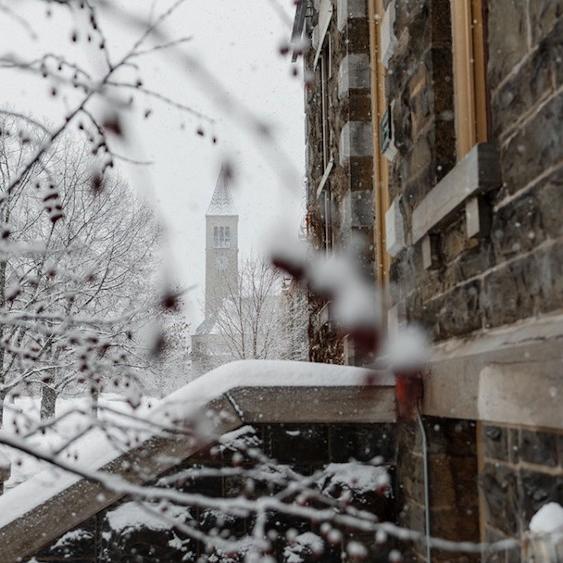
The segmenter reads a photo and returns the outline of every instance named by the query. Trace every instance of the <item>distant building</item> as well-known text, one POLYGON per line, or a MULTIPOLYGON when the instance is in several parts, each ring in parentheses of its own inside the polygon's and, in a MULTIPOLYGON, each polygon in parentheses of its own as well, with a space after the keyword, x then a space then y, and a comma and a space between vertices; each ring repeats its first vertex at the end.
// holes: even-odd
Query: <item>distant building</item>
POLYGON ((228 170, 222 166, 206 216, 206 253, 205 286, 205 317, 192 337, 192 367, 196 376, 231 360, 232 356, 226 343, 216 327, 216 317, 223 300, 238 283, 238 223, 239 217, 233 202, 228 170))

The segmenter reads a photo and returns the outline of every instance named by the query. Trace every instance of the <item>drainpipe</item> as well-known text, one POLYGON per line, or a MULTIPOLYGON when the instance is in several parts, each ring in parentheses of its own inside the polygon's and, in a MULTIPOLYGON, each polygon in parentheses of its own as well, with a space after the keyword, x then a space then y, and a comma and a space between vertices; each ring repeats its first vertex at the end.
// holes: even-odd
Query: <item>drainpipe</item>
POLYGON ((399 421, 406 421, 413 422, 416 418, 419 428, 421 437, 423 472, 424 499, 425 513, 425 536, 426 558, 427 563, 431 563, 430 528, 430 510, 429 487, 428 462, 428 447, 427 438, 420 411, 422 403, 424 387, 423 382, 423 376, 422 371, 410 368, 398 371, 395 375, 395 388, 399 421))
POLYGON ((424 498, 425 516, 425 535, 426 557, 426 562, 431 563, 430 526, 430 510, 429 487, 428 464, 427 438, 423 422, 420 413, 420 409, 417 407, 416 416, 419 427, 421 438, 422 453, 423 473, 424 498))

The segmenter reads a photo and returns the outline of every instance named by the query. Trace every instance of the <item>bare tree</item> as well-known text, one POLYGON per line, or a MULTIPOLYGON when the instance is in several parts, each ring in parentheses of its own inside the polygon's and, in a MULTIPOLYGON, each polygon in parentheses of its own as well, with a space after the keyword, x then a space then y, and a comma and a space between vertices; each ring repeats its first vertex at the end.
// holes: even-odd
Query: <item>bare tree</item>
MULTIPOLYGON (((53 417, 56 397, 63 390, 89 388, 93 396, 110 383, 118 369, 121 378, 139 380, 138 370, 147 366, 133 337, 134 328, 146 311, 149 298, 151 258, 156 240, 156 228, 149 211, 137 202, 126 185, 116 177, 108 176, 102 191, 93 190, 91 177, 97 161, 81 142, 73 144, 73 138, 65 137, 53 153, 47 166, 31 168, 24 186, 6 196, 11 200, 5 211, 5 255, 2 264, 2 290, 5 302, 2 341, 2 391, 4 395, 15 387, 42 388, 42 418, 53 417), (108 319, 120 311, 128 313, 110 324, 108 319), (15 252, 16 245, 24 245, 25 252, 15 252)), ((21 138, 10 135, 0 148, 3 172, 8 176, 15 173, 25 148, 21 138)), ((10 118, 3 121, 4 139, 15 121, 10 118)))
POLYGON ((308 332, 309 320, 309 309, 308 296, 306 290, 290 278, 284 276, 280 298, 280 325, 281 331, 280 338, 279 355, 280 359, 307 361, 309 354, 308 332))
POLYGON ((217 312, 215 322, 219 333, 223 338, 232 357, 238 359, 256 359, 279 358, 281 333, 280 328, 281 316, 279 291, 281 279, 278 273, 263 259, 250 258, 245 260, 238 273, 235 284, 228 284, 226 295, 216 307, 217 312))

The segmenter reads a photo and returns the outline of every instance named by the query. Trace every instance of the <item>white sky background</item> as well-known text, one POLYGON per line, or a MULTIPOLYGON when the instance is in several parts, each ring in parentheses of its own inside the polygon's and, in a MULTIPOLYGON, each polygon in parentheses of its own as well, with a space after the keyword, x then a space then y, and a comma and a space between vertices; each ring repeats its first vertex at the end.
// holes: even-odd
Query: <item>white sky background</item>
MULTIPOLYGON (((221 160, 227 155, 236 165, 236 197, 240 212, 239 232, 241 256, 260 252, 271 226, 291 216, 297 231, 296 209, 301 207, 304 152, 303 121, 303 92, 301 80, 292 77, 290 60, 279 55, 277 46, 290 35, 289 24, 278 16, 271 0, 188 0, 163 27, 173 37, 192 36, 192 40, 182 48, 203 63, 235 98, 239 99, 258 116, 273 126, 280 152, 286 154, 295 172, 291 186, 282 185, 279 173, 265 160, 261 144, 245 127, 231 119, 231 112, 215 104, 212 92, 202 91, 199 84, 165 55, 152 54, 141 63, 141 78, 145 85, 214 118, 217 122, 213 127, 155 101, 136 95, 137 115, 128 119, 127 130, 132 142, 124 146, 113 145, 117 152, 131 157, 153 161, 150 167, 119 166, 135 191, 155 196, 167 225, 175 273, 183 285, 199 287, 191 293, 188 315, 193 330, 201 318, 204 274, 205 212, 214 187, 221 160), (201 124, 207 135, 203 139, 194 132, 201 124), (152 108, 152 115, 146 120, 141 116, 147 108, 152 108), (219 140, 214 146, 210 138, 214 134, 219 140)), ((86 62, 94 71, 99 63, 97 50, 81 41, 74 45, 69 39, 74 25, 67 9, 52 5, 53 15, 47 20, 44 7, 37 9, 38 2, 28 2, 25 8, 28 20, 40 38, 32 40, 26 31, 4 15, 0 15, 0 53, 17 52, 21 57, 30 58, 45 49, 66 56, 68 60, 86 62)), ((18 111, 49 119, 55 125, 61 122, 65 106, 73 107, 72 91, 68 100, 48 97, 49 82, 42 78, 1 71, 0 103, 18 111)), ((139 32, 108 21, 107 36, 112 51, 118 55, 130 47, 139 32)), ((141 15, 158 14, 170 4, 169 0, 128 2, 121 0, 121 4, 141 15)), ((294 8, 293 0, 276 0, 292 20, 294 8)))

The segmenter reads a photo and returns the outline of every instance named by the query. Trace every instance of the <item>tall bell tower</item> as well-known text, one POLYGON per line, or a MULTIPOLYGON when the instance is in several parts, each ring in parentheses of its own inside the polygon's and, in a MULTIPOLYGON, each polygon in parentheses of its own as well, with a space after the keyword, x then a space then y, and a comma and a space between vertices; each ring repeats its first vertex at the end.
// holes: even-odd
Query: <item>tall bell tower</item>
POLYGON ((206 267, 205 290, 205 315, 208 319, 216 312, 223 298, 231 292, 235 291, 238 281, 238 215, 233 202, 230 183, 230 175, 224 165, 220 172, 211 201, 206 214, 206 267))

